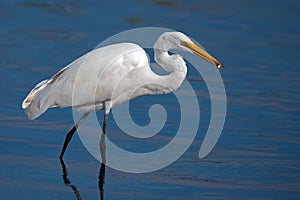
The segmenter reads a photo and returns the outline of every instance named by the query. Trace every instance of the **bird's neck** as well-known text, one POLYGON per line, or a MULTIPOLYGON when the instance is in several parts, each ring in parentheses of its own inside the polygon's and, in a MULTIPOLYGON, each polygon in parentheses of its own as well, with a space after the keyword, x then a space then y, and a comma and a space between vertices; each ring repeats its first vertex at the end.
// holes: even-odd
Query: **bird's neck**
POLYGON ((170 74, 163 76, 159 76, 158 81, 162 86, 166 87, 166 91, 169 92, 173 91, 180 87, 185 78, 187 73, 187 69, 184 61, 182 57, 178 54, 170 55, 169 54, 167 50, 155 49, 155 59, 158 64, 167 71, 171 73, 170 74))

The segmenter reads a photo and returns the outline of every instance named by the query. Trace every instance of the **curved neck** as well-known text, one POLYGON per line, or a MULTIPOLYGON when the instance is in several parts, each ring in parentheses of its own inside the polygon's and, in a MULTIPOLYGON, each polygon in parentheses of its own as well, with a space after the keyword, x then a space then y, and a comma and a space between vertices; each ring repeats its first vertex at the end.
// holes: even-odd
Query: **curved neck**
POLYGON ((170 72, 170 74, 163 76, 158 76, 157 78, 157 82, 162 86, 165 88, 163 93, 168 93, 173 91, 180 87, 185 78, 187 73, 187 69, 184 61, 182 57, 178 54, 170 55, 169 54, 167 49, 161 49, 155 48, 154 51, 155 61, 163 68, 168 72, 170 72))

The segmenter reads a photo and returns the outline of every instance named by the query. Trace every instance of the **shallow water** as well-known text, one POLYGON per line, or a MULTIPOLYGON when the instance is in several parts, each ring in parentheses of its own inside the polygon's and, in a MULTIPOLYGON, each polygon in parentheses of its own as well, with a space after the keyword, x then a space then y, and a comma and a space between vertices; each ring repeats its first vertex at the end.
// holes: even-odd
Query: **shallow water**
MULTIPOLYGON (((0 199, 76 199, 78 192, 82 199, 100 199, 99 178, 100 163, 89 154, 76 133, 69 147, 65 159, 67 178, 64 174, 58 155, 66 132, 73 126, 72 109, 52 109, 33 122, 28 120, 20 106, 24 97, 35 83, 50 76, 74 59, 93 48, 100 42, 110 36, 128 29, 147 26, 158 26, 183 31, 199 42, 222 61, 226 68, 221 73, 226 87, 228 106, 225 126, 219 141, 211 153, 204 159, 198 159, 198 153, 210 116, 210 103, 208 91, 202 79, 191 69, 187 77, 198 95, 201 108, 201 121, 196 140, 182 157, 171 165, 161 170, 145 174, 133 174, 121 172, 107 167, 105 172, 104 199, 282 199, 296 199, 300 197, 299 123, 300 119, 300 72, 298 67, 299 41, 299 13, 300 3, 296 1, 196 1, 146 1, 121 1, 117 7, 112 2, 56 1, 32 1, 14 0, 0 3, 0 72, 2 105, 0 115, 1 154, 0 179, 0 199)), ((143 125, 148 123, 149 118, 145 116, 145 108, 154 102, 167 105, 171 116, 159 137, 164 139, 145 146, 140 141, 124 137, 111 117, 108 126, 108 132, 115 137, 116 142, 129 148, 136 145, 135 151, 145 151, 166 144, 172 137, 179 119, 176 99, 171 95, 144 97, 135 100, 131 103, 133 116, 137 123, 143 125)))

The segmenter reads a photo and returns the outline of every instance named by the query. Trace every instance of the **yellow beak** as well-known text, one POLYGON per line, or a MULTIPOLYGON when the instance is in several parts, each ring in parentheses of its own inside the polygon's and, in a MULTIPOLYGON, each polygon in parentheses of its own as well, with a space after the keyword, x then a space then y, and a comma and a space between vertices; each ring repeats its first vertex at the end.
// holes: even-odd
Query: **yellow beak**
POLYGON ((181 44, 182 45, 190 49, 193 53, 194 54, 202 58, 210 63, 214 65, 219 69, 224 68, 224 67, 221 62, 220 62, 215 58, 208 53, 200 47, 192 42, 190 42, 182 41, 181 44))

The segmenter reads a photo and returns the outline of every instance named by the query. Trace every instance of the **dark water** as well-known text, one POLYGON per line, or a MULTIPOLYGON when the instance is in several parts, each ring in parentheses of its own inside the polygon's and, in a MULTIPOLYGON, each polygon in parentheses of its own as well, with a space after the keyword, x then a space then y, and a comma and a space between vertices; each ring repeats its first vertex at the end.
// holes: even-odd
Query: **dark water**
MULTIPOLYGON (((193 80, 192 85, 196 88, 201 106, 201 118, 200 127, 196 140, 185 154, 173 164, 161 170, 146 174, 128 174, 106 167, 104 190, 105 199, 273 199, 299 199, 300 195, 300 139, 299 135, 300 125, 300 72, 299 68, 300 26, 299 1, 219 1, 151 1, 143 2, 135 0, 118 2, 106 1, 21 1, 0 1, 0 61, 1 99, 0 128, 1 136, 0 199, 75 199, 78 194, 84 199, 100 199, 99 178, 100 163, 89 154, 80 141, 78 135, 75 135, 69 148, 65 160, 68 175, 63 177, 63 168, 57 157, 66 131, 72 127, 73 121, 71 109, 52 109, 35 121, 29 121, 21 110, 20 105, 24 97, 36 82, 53 74, 72 60, 93 48, 100 42, 110 36, 127 29, 148 26, 160 26, 185 32, 198 41, 223 62, 227 68, 222 73, 227 93, 228 107, 226 123, 221 137, 216 147, 205 159, 198 159, 198 153, 210 116, 210 105, 209 96, 204 83, 192 70, 188 74, 188 79, 193 80)), ((135 118, 139 124, 147 123, 144 117, 143 106, 150 104, 154 101, 167 102, 173 95, 166 95, 159 97, 144 97, 133 102, 136 106, 135 118)), ((112 133, 119 131, 111 118, 107 129, 112 133)), ((167 136, 174 128, 170 122, 165 128, 167 136)), ((177 111, 174 105, 171 115, 176 116, 177 111)))

